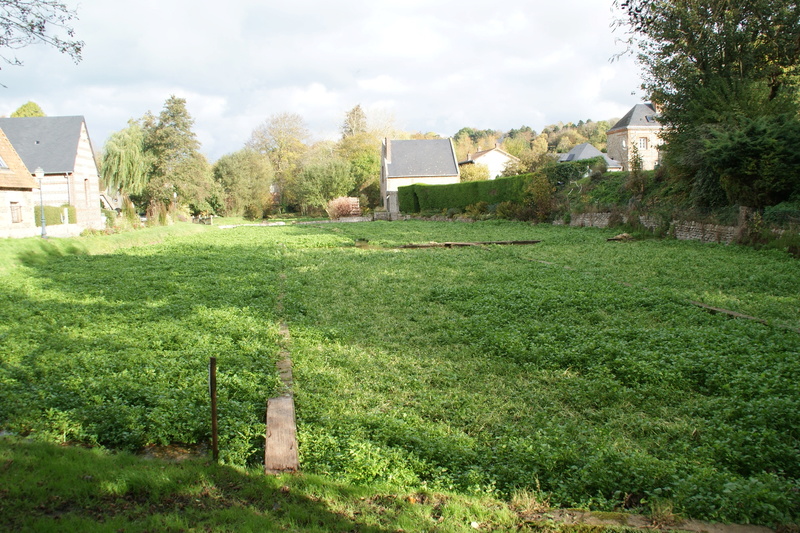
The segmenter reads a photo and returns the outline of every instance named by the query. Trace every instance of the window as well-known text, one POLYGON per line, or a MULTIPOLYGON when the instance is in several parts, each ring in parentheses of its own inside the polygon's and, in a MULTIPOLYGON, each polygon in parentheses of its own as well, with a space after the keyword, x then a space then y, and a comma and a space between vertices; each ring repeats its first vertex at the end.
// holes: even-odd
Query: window
POLYGON ((640 137, 638 140, 638 148, 641 150, 647 150, 648 148, 648 138, 644 137, 640 137))
POLYGON ((0 169, 7 169, 9 168, 5 161, 4 161, 2 157, 0 157, 0 169))
POLYGON ((17 202, 11 202, 10 208, 11 210, 11 217, 12 223, 22 223, 22 206, 17 202))

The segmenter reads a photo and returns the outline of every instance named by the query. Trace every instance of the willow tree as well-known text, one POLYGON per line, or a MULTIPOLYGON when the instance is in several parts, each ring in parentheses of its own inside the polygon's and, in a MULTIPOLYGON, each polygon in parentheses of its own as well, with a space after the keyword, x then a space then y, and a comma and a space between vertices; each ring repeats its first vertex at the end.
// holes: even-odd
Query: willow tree
POLYGON ((144 150, 144 142, 145 132, 137 121, 129 120, 127 128, 113 133, 106 142, 103 151, 101 165, 103 180, 108 188, 122 193, 127 196, 133 196, 141 194, 147 186, 151 164, 151 160, 144 150))

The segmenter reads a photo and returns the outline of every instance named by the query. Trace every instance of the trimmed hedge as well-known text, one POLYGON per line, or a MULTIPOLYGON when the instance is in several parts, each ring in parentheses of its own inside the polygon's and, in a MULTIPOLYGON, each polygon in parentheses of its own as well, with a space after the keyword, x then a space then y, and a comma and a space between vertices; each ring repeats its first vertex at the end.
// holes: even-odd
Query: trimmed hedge
MULTIPOLYGON (((77 221, 76 210, 74 206, 64 206, 60 207, 50 206, 44 206, 45 220, 46 225, 59 225, 63 223, 61 218, 64 208, 68 210, 68 224, 75 224, 77 221)), ((41 227, 41 206, 37 205, 34 208, 35 221, 37 227, 41 227)))
POLYGON ((400 211, 407 213, 416 213, 424 211, 439 211, 454 208, 462 209, 480 202, 485 202, 490 205, 508 201, 522 203, 525 191, 531 182, 532 175, 527 174, 511 177, 499 178, 494 180, 466 182, 456 184, 438 185, 416 184, 398 188, 398 196, 400 211))

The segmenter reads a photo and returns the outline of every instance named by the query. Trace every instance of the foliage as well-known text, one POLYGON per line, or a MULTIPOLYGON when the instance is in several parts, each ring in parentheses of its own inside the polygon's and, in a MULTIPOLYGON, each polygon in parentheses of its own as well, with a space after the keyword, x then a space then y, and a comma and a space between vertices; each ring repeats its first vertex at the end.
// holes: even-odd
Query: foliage
POLYGON ((488 181, 468 182, 445 185, 434 185, 418 184, 398 188, 398 196, 401 212, 440 211, 452 208, 464 208, 482 201, 488 204, 496 204, 506 201, 522 202, 525 190, 531 179, 529 174, 505 178, 500 178, 488 181))
POLYGON ((726 192, 730 202, 760 208, 777 204, 787 200, 794 195, 800 195, 800 182, 797 178, 800 173, 800 124, 797 113, 756 117, 758 118, 741 117, 734 127, 714 128, 705 142, 704 154, 710 167, 718 173, 722 187, 726 192))
POLYGON ((554 194, 556 188, 544 172, 539 172, 533 175, 533 179, 527 193, 534 208, 535 215, 538 222, 544 222, 549 218, 554 206, 554 194))
MULTIPOLYGON (((44 206, 45 220, 45 224, 48 226, 64 224, 64 223, 75 224, 77 220, 76 215, 76 207, 71 205, 69 206, 63 206, 59 207, 55 206, 44 206), (68 216, 68 221, 64 221, 63 216, 65 210, 67 210, 68 216)), ((34 205, 34 216, 37 227, 41 227, 41 205, 34 205)))
POLYGON ((351 205, 350 198, 346 197, 338 197, 329 201, 326 207, 326 211, 330 219, 338 219, 346 216, 350 216, 351 212, 351 205))
MULTIPOLYGON (((77 14, 64 3, 57 0, 4 0, 0 8, 0 48, 7 50, 16 50, 32 44, 44 43, 69 56, 77 63, 81 60, 81 54, 84 42, 74 39, 74 31, 71 25, 73 20, 77 20, 77 14)), ((21 61, 15 56, 9 56, 4 53, 0 55, 3 61, 12 65, 22 65, 21 61)))
POLYGON ((269 159, 264 155, 246 148, 239 151, 222 156, 213 166, 214 181, 222 188, 222 208, 219 214, 226 215, 242 214, 247 210, 253 214, 257 212, 260 219, 265 209, 271 208, 273 200, 270 188, 273 177, 273 171, 269 159))
POLYGON ((325 208, 330 200, 338 197, 345 196, 354 188, 354 181, 348 161, 331 160, 327 163, 308 167, 303 170, 300 185, 300 194, 304 207, 325 208))
POLYGON ((720 176, 731 201, 759 207, 785 199, 785 184, 776 174, 784 171, 797 172, 798 166, 793 160, 773 173, 774 159, 754 157, 749 151, 750 146, 763 148, 776 141, 778 145, 795 143, 798 103, 800 48, 800 6, 786 0, 737 0, 726 2, 711 0, 688 0, 680 3, 645 0, 618 0, 614 3, 623 11, 620 24, 629 28, 629 40, 646 72, 644 87, 659 108, 666 144, 665 160, 675 178, 693 186, 694 204, 702 206, 720 205, 720 176), (764 172, 772 176, 754 187, 754 172, 764 172), (784 127, 780 115, 792 115, 784 127), (737 158, 736 148, 744 148, 744 154, 737 158), (745 141, 744 135, 757 136, 745 141))
POLYGON ((32 101, 29 101, 21 106, 10 115, 12 118, 17 117, 42 117, 46 116, 44 112, 38 104, 32 101))
POLYGON ((470 164, 460 165, 460 176, 461 182, 476 181, 486 181, 490 179, 488 165, 477 163, 479 164, 470 164))
POLYGON ((295 186, 298 179, 298 169, 300 160, 307 149, 306 142, 310 134, 304 120, 300 115, 293 113, 282 113, 273 115, 254 130, 245 146, 250 149, 269 157, 274 170, 279 204, 284 205, 298 205, 299 200, 295 186))
POLYGON ((341 129, 342 133, 342 138, 362 134, 367 132, 367 120, 366 115, 359 104, 346 113, 344 122, 341 129))
POLYGON ((145 153, 145 132, 137 121, 129 120, 127 128, 111 134, 104 146, 101 163, 101 171, 105 185, 112 190, 121 192, 125 195, 139 195, 145 191, 150 175, 153 155, 145 153))
POLYGON ((543 167, 540 172, 546 176, 553 185, 563 186, 569 183, 580 179, 595 172, 605 172, 606 169, 604 157, 598 157, 584 160, 563 162, 550 164, 543 167))
MULTIPOLYGON (((0 362, 0 428, 54 441, 72 440, 134 449, 146 442, 208 441, 206 363, 212 353, 219 359, 224 460, 241 464, 263 452, 263 404, 276 387, 275 359, 282 343, 277 324, 286 322, 290 329, 303 480, 318 473, 332 483, 383 483, 410 492, 444 492, 510 498, 526 489, 557 506, 612 510, 629 502, 673 501, 673 512, 690 517, 784 525, 798 520, 798 372, 797 333, 781 326, 798 327, 797 261, 781 253, 669 240, 608 243, 613 230, 577 229, 501 221, 462 224, 409 221, 394 223, 330 224, 227 229, 184 224, 194 233, 155 245, 94 256, 79 252, 26 258, 23 265, 4 275, 0 291, 1 335, 6 349, 0 362), (402 250, 395 247, 410 242, 521 240, 542 240, 535 246, 402 250), (687 303, 692 300, 765 319, 768 324, 710 314, 687 303), (370 240, 370 249, 351 246, 355 238, 370 240)), ((148 496, 153 484, 133 481, 148 496)), ((17 475, 19 463, 5 464, 17 475)))

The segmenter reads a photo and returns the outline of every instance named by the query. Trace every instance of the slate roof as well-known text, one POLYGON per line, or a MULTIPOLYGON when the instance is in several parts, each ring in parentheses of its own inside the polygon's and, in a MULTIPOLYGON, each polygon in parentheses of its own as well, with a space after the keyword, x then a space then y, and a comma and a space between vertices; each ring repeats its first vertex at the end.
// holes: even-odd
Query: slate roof
POLYGON ((422 140, 387 140, 389 153, 386 164, 387 172, 387 178, 406 177, 420 177, 457 176, 459 172, 455 154, 450 139, 426 139, 422 140))
POLYGON ((658 119, 658 114, 653 104, 649 103, 637 104, 621 119, 608 131, 609 133, 619 129, 623 129, 631 127, 657 127, 661 125, 658 119))
POLYGON ((33 172, 36 168, 41 167, 46 174, 61 174, 74 171, 80 136, 81 126, 85 121, 84 116, 62 116, 60 117, 28 117, 0 118, 0 128, 5 132, 7 136, 27 167, 33 172))
POLYGON ((607 167, 623 167, 620 163, 612 159, 589 143, 583 143, 574 147, 566 154, 562 154, 559 158, 559 162, 565 162, 576 161, 595 158, 596 157, 603 157, 606 163, 607 167))
POLYGON ((2 130, 0 130, 0 189, 21 189, 30 190, 38 187, 35 181, 21 159, 7 140, 2 130))

